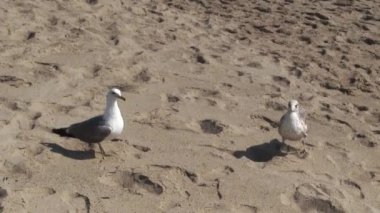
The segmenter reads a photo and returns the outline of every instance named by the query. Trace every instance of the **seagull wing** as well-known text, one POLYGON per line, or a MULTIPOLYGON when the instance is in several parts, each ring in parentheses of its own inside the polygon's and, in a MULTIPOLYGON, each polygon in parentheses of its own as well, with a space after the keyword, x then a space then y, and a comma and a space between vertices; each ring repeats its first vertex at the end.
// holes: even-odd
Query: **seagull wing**
POLYGON ((81 140, 88 143, 98 143, 102 141, 108 137, 111 133, 112 130, 110 126, 106 124, 105 120, 102 116, 98 116, 96 117, 95 117, 79 123, 73 124, 67 129, 68 133, 81 140))
POLYGON ((300 107, 299 111, 300 119, 304 121, 306 120, 307 113, 305 109, 301 107, 300 107))
POLYGON ((306 138, 308 129, 306 122, 306 118, 307 114, 304 108, 300 108, 299 113, 301 125, 302 125, 304 134, 306 138))
POLYGON ((284 122, 285 118, 286 117, 288 113, 285 113, 281 118, 278 126, 280 127, 284 122))

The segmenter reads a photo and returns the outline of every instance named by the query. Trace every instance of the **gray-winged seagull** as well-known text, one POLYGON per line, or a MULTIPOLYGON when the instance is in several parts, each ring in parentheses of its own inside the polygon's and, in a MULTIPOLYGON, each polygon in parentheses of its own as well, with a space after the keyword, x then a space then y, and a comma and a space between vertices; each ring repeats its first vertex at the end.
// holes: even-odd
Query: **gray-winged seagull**
POLYGON ((63 137, 71 137, 76 138, 91 145, 97 143, 104 158, 106 154, 100 143, 104 140, 109 139, 121 134, 124 126, 124 122, 120 111, 117 103, 117 99, 121 99, 125 101, 125 98, 121 94, 120 89, 113 88, 107 93, 106 98, 106 107, 103 115, 100 115, 78 123, 73 124, 68 127, 64 128, 52 129, 52 132, 57 134, 63 137))

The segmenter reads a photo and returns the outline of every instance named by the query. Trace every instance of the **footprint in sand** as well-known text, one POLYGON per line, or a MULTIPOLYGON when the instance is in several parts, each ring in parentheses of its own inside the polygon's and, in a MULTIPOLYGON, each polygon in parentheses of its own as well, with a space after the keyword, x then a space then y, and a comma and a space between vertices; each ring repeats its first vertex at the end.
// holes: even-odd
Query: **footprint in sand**
POLYGON ((213 169, 203 174, 202 175, 203 179, 207 179, 211 180, 220 179, 222 177, 227 176, 235 172, 235 170, 231 167, 227 165, 226 166, 213 169))
POLYGON ((336 198, 338 197, 344 199, 343 193, 336 189, 320 184, 317 185, 306 183, 297 186, 293 196, 295 202, 303 212, 314 212, 312 211, 321 212, 338 213, 342 213, 347 212, 343 208, 341 204, 336 198))
POLYGON ((151 165, 151 167, 154 167, 166 170, 172 170, 176 171, 184 177, 189 180, 193 183, 197 183, 199 178, 199 177, 196 173, 181 167, 177 166, 166 165, 162 165, 154 164, 155 165, 151 165))
POLYGON ((367 136, 367 134, 363 133, 355 133, 353 137, 353 140, 357 141, 362 145, 369 148, 373 148, 377 146, 378 144, 374 141, 375 140, 367 136))
POLYGON ((32 86, 32 83, 24 80, 20 78, 14 76, 6 75, 1 75, 0 78, 0 83, 2 84, 6 84, 13 87, 18 88, 24 86, 28 87, 32 86))
POLYGON ((134 191, 136 186, 142 188, 151 193, 158 195, 162 194, 164 189, 161 185, 157 183, 152 181, 149 177, 144 175, 140 173, 131 172, 127 171, 122 171, 119 175, 119 183, 123 188, 127 188, 134 191))
POLYGON ((56 192, 57 191, 52 188, 48 187, 32 187, 28 188, 24 188, 19 192, 22 196, 25 201, 32 200, 36 199, 37 197, 41 197, 40 198, 49 196, 55 194, 56 192))
POLYGON ((275 101, 271 100, 272 101, 267 101, 265 105, 267 109, 271 109, 276 111, 280 111, 282 112, 286 110, 287 108, 287 106, 283 104, 278 102, 279 101, 275 101))
POLYGON ((137 82, 141 82, 145 83, 150 81, 152 79, 152 75, 151 74, 148 70, 149 69, 143 69, 143 70, 139 72, 139 73, 134 76, 134 81, 137 82))
POLYGON ((0 212, 2 212, 4 210, 2 206, 2 202, 7 196, 8 195, 7 190, 0 187, 0 212))
POLYGON ((4 168, 18 180, 20 178, 25 178, 29 179, 32 175, 31 171, 27 167, 23 161, 18 160, 14 162, 13 162, 6 160, 5 161, 3 164, 4 168))
POLYGON ((276 84, 281 86, 284 87, 288 87, 290 86, 290 82, 286 77, 278 76, 273 76, 272 78, 275 83, 276 81, 276 84))
MULTIPOLYGON (((231 96, 230 94, 222 93, 221 90, 212 88, 212 89, 208 88, 192 87, 187 87, 181 91, 181 94, 177 96, 181 100, 193 102, 205 103, 212 107, 217 107, 222 110, 231 110, 235 108, 238 104, 231 96)), ((226 82, 223 87, 224 88, 228 87, 226 82)))
POLYGON ((179 97, 175 95, 167 94, 166 99, 167 97, 167 101, 171 103, 175 103, 180 101, 180 98, 179 97))
POLYGON ((296 76, 297 78, 301 78, 302 76, 302 70, 299 68, 295 66, 290 66, 292 67, 288 67, 288 71, 289 75, 296 76))
POLYGON ((30 144, 32 145, 28 145, 26 148, 28 152, 30 155, 35 157, 36 156, 41 154, 45 149, 45 147, 39 144, 30 144))
POLYGON ((252 205, 242 204, 238 206, 233 208, 234 211, 235 209, 235 212, 244 213, 256 213, 258 212, 258 208, 252 205))
POLYGON ((363 193, 360 185, 353 181, 348 179, 344 179, 346 180, 341 180, 340 183, 343 186, 352 194, 357 197, 364 200, 365 196, 363 193))
POLYGON ((222 132, 226 126, 218 121, 217 120, 209 119, 204 119, 206 120, 201 120, 199 123, 200 127, 203 132, 203 133, 210 134, 218 134, 222 132))
POLYGON ((141 190, 139 189, 143 189, 148 192, 154 194, 159 195, 163 193, 164 189, 159 183, 153 181, 147 176, 137 172, 129 171, 117 171, 117 172, 110 174, 106 174, 98 178, 100 182, 109 186, 126 188, 130 192, 134 194, 142 194, 141 190))

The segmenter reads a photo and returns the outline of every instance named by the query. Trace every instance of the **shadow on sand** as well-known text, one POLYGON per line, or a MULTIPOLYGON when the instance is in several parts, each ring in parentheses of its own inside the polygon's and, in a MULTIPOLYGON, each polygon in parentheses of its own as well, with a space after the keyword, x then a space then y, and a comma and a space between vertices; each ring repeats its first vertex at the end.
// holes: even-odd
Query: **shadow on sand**
POLYGON ((282 153, 280 150, 282 143, 276 139, 274 139, 269 142, 263 143, 264 144, 255 145, 250 147, 245 150, 241 150, 233 152, 233 155, 237 158, 245 157, 253 161, 258 162, 268 162, 276 156, 286 156, 286 153, 282 153))
POLYGON ((91 159, 95 158, 95 151, 93 150, 84 151, 70 150, 63 147, 57 144, 53 143, 40 143, 43 145, 49 148, 51 152, 58 153, 66 157, 78 160, 84 160, 91 159))

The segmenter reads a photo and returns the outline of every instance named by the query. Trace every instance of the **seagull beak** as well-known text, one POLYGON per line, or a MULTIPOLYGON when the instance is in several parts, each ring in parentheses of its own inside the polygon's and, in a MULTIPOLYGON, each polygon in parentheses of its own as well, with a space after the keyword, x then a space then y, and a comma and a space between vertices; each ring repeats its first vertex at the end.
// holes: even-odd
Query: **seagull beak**
POLYGON ((126 101, 125 97, 121 96, 120 96, 117 98, 124 100, 122 101, 126 101))

